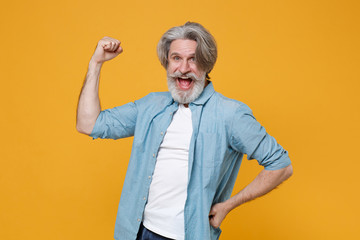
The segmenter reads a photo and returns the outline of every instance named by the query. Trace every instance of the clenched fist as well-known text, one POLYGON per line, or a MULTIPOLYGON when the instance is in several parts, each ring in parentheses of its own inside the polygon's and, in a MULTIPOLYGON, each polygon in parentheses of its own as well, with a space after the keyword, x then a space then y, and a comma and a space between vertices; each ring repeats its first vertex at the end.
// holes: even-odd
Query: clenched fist
POLYGON ((94 61, 97 63, 102 63, 104 62, 112 59, 119 55, 123 50, 121 46, 120 45, 120 41, 117 40, 113 38, 107 37, 103 37, 98 43, 94 53, 92 57, 92 61, 94 61))

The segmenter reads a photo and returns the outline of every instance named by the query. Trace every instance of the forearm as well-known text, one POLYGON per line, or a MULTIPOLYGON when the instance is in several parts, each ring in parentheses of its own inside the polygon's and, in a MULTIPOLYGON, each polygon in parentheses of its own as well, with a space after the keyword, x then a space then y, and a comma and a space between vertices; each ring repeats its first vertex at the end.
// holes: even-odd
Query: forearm
POLYGON ((226 209, 229 211, 241 205, 242 204, 264 195, 271 191, 284 181, 289 178, 292 174, 292 166, 290 165, 282 169, 276 170, 265 170, 261 171, 257 177, 253 181, 237 194, 231 198, 224 202, 226 209))
POLYGON ((244 203, 266 194, 275 188, 281 183, 287 179, 292 175, 292 166, 290 165, 282 169, 270 171, 268 170, 263 170, 253 181, 237 194, 226 201, 215 204, 212 207, 209 214, 209 219, 210 223, 213 227, 218 228, 226 216, 230 211, 244 203))
POLYGON ((77 122, 76 127, 79 132, 90 135, 94 126, 97 118, 101 110, 99 95, 99 80, 102 64, 95 61, 91 60, 89 66, 87 74, 79 97, 77 112, 77 122))

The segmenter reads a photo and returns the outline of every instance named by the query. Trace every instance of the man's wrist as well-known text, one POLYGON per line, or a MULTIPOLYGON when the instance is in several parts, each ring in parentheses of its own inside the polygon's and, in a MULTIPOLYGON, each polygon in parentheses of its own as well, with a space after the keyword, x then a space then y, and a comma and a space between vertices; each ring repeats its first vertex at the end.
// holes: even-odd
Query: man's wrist
POLYGON ((98 69, 102 67, 103 62, 96 61, 94 58, 91 58, 89 64, 89 69, 98 69))
POLYGON ((230 199, 226 200, 224 203, 223 201, 223 206, 224 210, 228 213, 234 208, 233 205, 232 201, 233 200, 230 199))
POLYGON ((241 197, 240 193, 232 197, 224 202, 225 206, 224 206, 228 212, 232 211, 235 208, 243 204, 244 202, 242 198, 241 197))

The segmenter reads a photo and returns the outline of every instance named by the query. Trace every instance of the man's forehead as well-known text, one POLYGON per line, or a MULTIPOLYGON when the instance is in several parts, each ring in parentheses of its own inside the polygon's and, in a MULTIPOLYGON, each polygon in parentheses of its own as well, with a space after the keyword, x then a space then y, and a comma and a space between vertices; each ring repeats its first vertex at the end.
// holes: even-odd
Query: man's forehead
POLYGON ((179 55, 184 54, 191 55, 195 55, 196 48, 197 46, 197 42, 193 40, 187 39, 178 39, 171 42, 169 52, 169 56, 174 55, 179 55))

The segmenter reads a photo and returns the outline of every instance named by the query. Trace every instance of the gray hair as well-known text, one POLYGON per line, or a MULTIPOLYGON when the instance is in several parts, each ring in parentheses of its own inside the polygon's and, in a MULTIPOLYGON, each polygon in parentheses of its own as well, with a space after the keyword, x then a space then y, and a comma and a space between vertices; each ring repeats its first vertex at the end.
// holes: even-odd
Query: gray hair
POLYGON ((183 25, 171 28, 162 36, 157 46, 157 51, 158 57, 161 63, 165 69, 167 69, 168 63, 168 56, 170 45, 174 40, 181 39, 187 39, 196 41, 197 45, 195 53, 195 57, 197 66, 202 70, 206 72, 206 79, 211 79, 208 75, 213 68, 215 64, 217 57, 217 49, 216 42, 214 38, 203 26, 198 23, 192 22, 188 22, 183 25))

